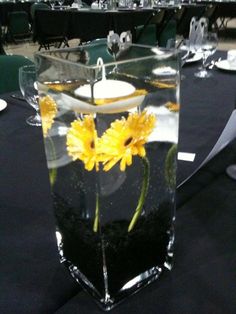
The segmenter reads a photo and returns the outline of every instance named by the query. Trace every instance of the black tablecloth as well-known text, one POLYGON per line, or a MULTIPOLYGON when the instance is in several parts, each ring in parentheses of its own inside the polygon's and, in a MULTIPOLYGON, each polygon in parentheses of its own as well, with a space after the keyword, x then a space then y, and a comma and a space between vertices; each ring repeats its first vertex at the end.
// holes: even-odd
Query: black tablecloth
MULTIPOLYGON (((178 185, 193 173, 201 164, 212 149, 223 130, 232 112, 235 108, 236 100, 236 77, 235 72, 231 72, 221 71, 215 67, 212 69, 213 77, 209 79, 200 79, 193 76, 193 71, 197 72, 198 63, 192 63, 186 65, 183 70, 185 78, 181 82, 181 103, 180 126, 180 134, 179 151, 183 152, 196 153, 196 157, 194 163, 179 161, 178 185)), ((214 57, 216 60, 220 57, 225 60, 227 52, 217 52, 214 57)))
POLYGON ((110 30, 112 30, 119 34, 123 31, 133 30, 135 26, 145 24, 152 14, 154 10, 120 11, 84 10, 75 10, 71 9, 62 11, 58 10, 37 10, 34 23, 34 38, 35 42, 39 38, 46 35, 40 32, 40 26, 42 23, 47 26, 49 35, 50 33, 50 28, 55 28, 66 20, 69 20, 65 31, 67 38, 71 39, 74 38, 80 38, 81 41, 84 42, 99 38, 107 37, 110 30))
POLYGON ((204 4, 211 5, 216 7, 216 9, 214 13, 215 18, 219 17, 222 18, 235 18, 236 16, 236 5, 235 1, 214 1, 203 0, 205 1, 197 1, 198 4, 204 4))
MULTIPOLYGON (((87 294, 83 292, 59 262, 54 231, 54 222, 45 157, 43 149, 41 129, 26 125, 25 119, 32 111, 24 101, 16 101, 9 95, 4 95, 9 107, 0 113, 0 141, 1 145, 0 158, 0 248, 1 252, 0 267, 0 314, 20 313, 46 314, 101 313, 97 306, 87 294)), ((176 226, 175 263, 173 270, 162 275, 160 279, 116 308, 110 313, 131 313, 206 314, 234 314, 236 310, 235 287, 236 267, 236 230, 235 225, 236 183, 225 175, 225 168, 228 163, 236 162, 236 143, 233 143, 222 152, 201 170, 200 180, 198 173, 185 184, 194 191, 189 199, 189 193, 178 208, 176 226), (197 180, 204 181, 201 187, 197 191, 193 189, 197 180)), ((180 123, 180 150, 197 153, 196 163, 179 162, 179 181, 191 173, 190 168, 194 169, 208 153, 225 124, 233 108, 236 78, 235 74, 224 73, 214 68, 214 78, 202 81, 192 78, 192 74, 197 65, 191 65, 184 69, 185 78, 182 82, 182 109, 180 123)), ((178 192, 178 198, 183 193, 181 187, 178 192)))

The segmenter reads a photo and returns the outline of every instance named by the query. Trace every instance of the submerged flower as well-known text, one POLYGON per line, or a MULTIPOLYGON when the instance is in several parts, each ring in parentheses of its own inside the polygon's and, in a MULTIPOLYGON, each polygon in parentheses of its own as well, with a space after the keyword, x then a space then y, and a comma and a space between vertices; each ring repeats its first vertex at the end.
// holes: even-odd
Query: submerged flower
POLYGON ((48 96, 40 97, 39 100, 40 111, 41 113, 42 125, 43 133, 44 137, 46 137, 54 121, 55 115, 56 117, 57 109, 56 103, 54 100, 51 96, 47 95, 48 96))
MULTIPOLYGON (((83 119, 78 119, 71 123, 71 127, 67 134, 67 150, 69 155, 75 160, 81 160, 84 164, 86 170, 90 171, 94 169, 99 170, 99 162, 102 162, 104 167, 104 171, 109 171, 116 163, 120 162, 120 170, 125 172, 126 166, 132 165, 132 157, 136 155, 142 157, 143 169, 143 178, 140 196, 133 216, 128 227, 128 233, 132 230, 141 214, 148 190, 149 182, 149 163, 146 157, 146 151, 144 146, 155 126, 156 120, 155 116, 145 111, 141 113, 130 113, 127 118, 123 117, 119 120, 112 122, 109 128, 103 133, 102 137, 98 138, 93 115, 85 115, 83 119)), ((93 228, 94 232, 98 232, 99 222, 99 199, 97 193, 96 198, 95 216, 93 228)))
POLYGON ((71 123, 71 127, 67 134, 67 150, 69 155, 75 160, 79 159, 79 160, 83 161, 86 170, 91 171, 95 167, 98 171, 98 159, 96 153, 96 147, 98 139, 97 136, 97 132, 95 128, 94 118, 90 115, 86 115, 83 120, 78 119, 71 123))
POLYGON ((116 163, 120 161, 120 170, 125 172, 126 166, 132 165, 132 156, 139 155, 137 156, 144 157, 146 153, 144 145, 147 141, 149 136, 154 128, 156 119, 155 116, 144 111, 145 112, 139 113, 135 113, 129 114, 127 119, 123 117, 121 120, 117 120, 112 123, 110 128, 103 134, 99 143, 98 150, 99 155, 100 153, 99 160, 104 164, 104 171, 109 171, 116 163))

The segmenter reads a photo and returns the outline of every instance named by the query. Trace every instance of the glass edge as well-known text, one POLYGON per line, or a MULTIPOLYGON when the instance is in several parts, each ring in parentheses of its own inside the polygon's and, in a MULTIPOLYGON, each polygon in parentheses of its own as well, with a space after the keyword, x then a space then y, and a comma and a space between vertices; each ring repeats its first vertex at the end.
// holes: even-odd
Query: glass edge
MULTIPOLYGON (((155 57, 159 60, 163 60, 169 58, 169 57, 178 56, 178 49, 174 48, 169 49, 155 46, 145 45, 132 44, 132 47, 137 47, 149 49, 151 50, 153 54, 149 56, 138 57, 132 58, 125 60, 116 61, 104 63, 105 67, 114 65, 114 64, 118 65, 136 61, 139 61, 151 59, 155 57), (158 55, 157 51, 158 52, 168 52, 171 54, 167 57, 163 58, 163 54, 158 55)), ((50 55, 50 53, 64 52, 77 51, 78 48, 89 46, 89 44, 85 44, 87 45, 83 45, 73 48, 68 48, 49 50, 51 51, 36 52, 34 55, 34 61, 36 57, 45 57, 52 60, 64 63, 89 69, 96 69, 101 67, 95 64, 91 65, 86 65, 81 63, 77 63, 54 56, 50 55)), ((95 43, 94 45, 99 45, 99 43, 95 43)))

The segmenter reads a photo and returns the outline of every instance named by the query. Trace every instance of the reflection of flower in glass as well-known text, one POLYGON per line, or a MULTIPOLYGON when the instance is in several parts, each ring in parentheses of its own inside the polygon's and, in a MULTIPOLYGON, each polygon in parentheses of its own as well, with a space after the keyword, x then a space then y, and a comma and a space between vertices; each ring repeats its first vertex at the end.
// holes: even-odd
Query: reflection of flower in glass
POLYGON ((144 157, 146 153, 144 146, 148 139, 148 137, 154 128, 156 119, 154 115, 148 114, 144 111, 141 113, 135 113, 129 114, 127 119, 123 117, 121 120, 117 120, 112 123, 110 128, 104 133, 98 146, 99 160, 103 163, 104 167, 104 171, 109 171, 116 163, 120 161, 120 170, 125 172, 126 166, 132 165, 132 156, 139 155, 137 156, 144 157))
MULTIPOLYGON (((130 94, 126 96, 120 97, 115 98, 115 101, 123 101, 127 99, 128 100, 132 100, 131 96, 132 97, 134 97, 135 100, 135 96, 136 97, 143 96, 145 96, 147 93, 148 92, 144 89, 136 89, 135 92, 130 95, 130 94)), ((102 99, 96 99, 94 100, 96 105, 104 105, 112 103, 114 103, 114 98, 106 98, 102 99)), ((133 103, 133 107, 135 107, 135 101, 134 99, 133 103)))
POLYGON ((52 125, 57 112, 57 108, 56 103, 52 97, 48 95, 47 96, 41 97, 39 98, 40 112, 41 112, 42 124, 43 133, 44 137, 46 137, 48 133, 48 132, 52 125))
POLYGON ((180 108, 180 105, 177 103, 171 102, 167 102, 165 106, 167 107, 165 108, 167 108, 172 112, 179 112, 180 108))
POLYGON ((154 81, 150 81, 150 84, 156 87, 161 88, 167 89, 169 88, 171 89, 176 88, 176 84, 171 83, 161 82, 158 80, 152 80, 154 81))
POLYGON ((94 121, 93 116, 87 114, 83 120, 79 119, 71 123, 71 127, 67 134, 67 149, 70 156, 75 160, 79 159, 79 160, 83 161, 85 165, 85 169, 89 171, 93 170, 94 166, 98 171, 98 159, 96 153, 96 148, 98 139, 94 121))

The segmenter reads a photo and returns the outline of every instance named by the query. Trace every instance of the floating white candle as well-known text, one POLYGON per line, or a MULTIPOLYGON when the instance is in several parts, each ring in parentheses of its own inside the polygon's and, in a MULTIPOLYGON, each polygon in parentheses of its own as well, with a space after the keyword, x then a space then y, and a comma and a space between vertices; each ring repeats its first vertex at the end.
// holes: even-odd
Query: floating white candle
MULTIPOLYGON (((123 81, 117 80, 102 79, 102 80, 94 84, 93 97, 96 99, 116 98, 120 97, 124 97, 129 95, 135 92, 135 87, 131 84, 123 81)), ((89 83, 78 88, 74 92, 76 96, 80 97, 91 98, 91 85, 90 87, 89 83)))
MULTIPOLYGON (((102 79, 94 84, 93 89, 93 97, 96 99, 103 99, 118 98, 127 96, 135 92, 135 87, 131 84, 127 82, 123 81, 110 79, 106 79, 106 73, 104 64, 102 58, 98 58, 97 63, 97 65, 101 67, 102 71, 102 79)), ((90 84, 86 84, 74 90, 75 95, 79 97, 91 98, 91 86, 90 84)))

